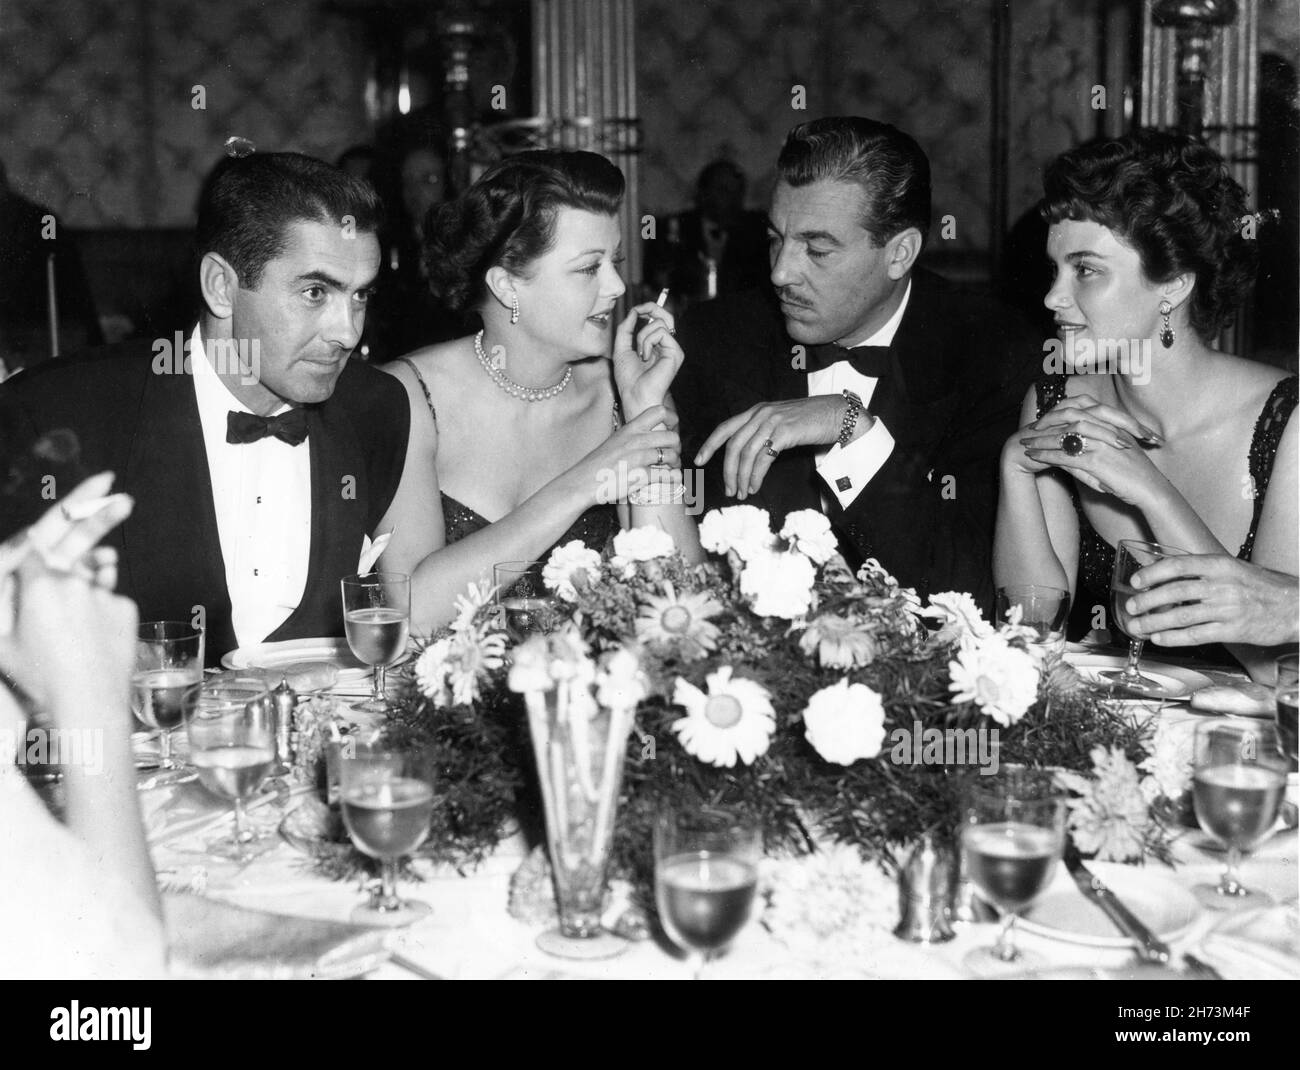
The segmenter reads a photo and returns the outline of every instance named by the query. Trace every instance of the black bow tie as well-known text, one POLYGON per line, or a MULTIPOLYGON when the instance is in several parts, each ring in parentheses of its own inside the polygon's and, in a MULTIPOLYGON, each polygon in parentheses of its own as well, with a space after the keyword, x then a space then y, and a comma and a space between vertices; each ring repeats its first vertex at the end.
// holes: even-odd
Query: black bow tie
POLYGON ((306 411, 301 408, 292 408, 286 412, 276 416, 267 417, 245 412, 228 411, 226 442, 234 444, 251 443, 272 436, 292 446, 297 446, 304 441, 308 433, 306 411))
POLYGON ((859 374, 872 378, 883 378, 890 369, 889 346, 861 346, 849 349, 833 344, 807 346, 808 359, 806 368, 809 372, 823 370, 841 361, 848 361, 859 374))

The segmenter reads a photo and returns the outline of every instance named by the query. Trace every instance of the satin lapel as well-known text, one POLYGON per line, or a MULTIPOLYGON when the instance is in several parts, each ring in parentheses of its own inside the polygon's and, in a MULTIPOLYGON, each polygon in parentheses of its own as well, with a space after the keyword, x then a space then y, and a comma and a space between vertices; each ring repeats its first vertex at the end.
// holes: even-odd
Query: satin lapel
POLYGON ((311 537, 306 584, 301 601, 289 617, 267 640, 343 635, 340 579, 356 570, 365 534, 368 489, 355 438, 348 423, 337 416, 327 404, 308 408, 308 436, 306 442, 311 461, 311 537))
POLYGON ((953 393, 953 377, 949 375, 946 362, 952 356, 948 351, 951 347, 943 338, 942 308, 937 307, 923 278, 916 277, 908 306, 890 348, 891 372, 878 383, 869 407, 872 414, 881 419, 898 442, 919 443, 931 439, 945 426, 959 399, 953 393))
POLYGON ((209 633, 207 644, 209 660, 234 645, 230 605, 207 458, 192 380, 188 374, 155 374, 146 362, 142 362, 144 381, 140 394, 139 412, 122 415, 135 428, 127 465, 118 486, 136 499, 132 515, 123 526, 122 591, 138 600, 141 619, 192 619, 195 606, 202 606, 209 633))

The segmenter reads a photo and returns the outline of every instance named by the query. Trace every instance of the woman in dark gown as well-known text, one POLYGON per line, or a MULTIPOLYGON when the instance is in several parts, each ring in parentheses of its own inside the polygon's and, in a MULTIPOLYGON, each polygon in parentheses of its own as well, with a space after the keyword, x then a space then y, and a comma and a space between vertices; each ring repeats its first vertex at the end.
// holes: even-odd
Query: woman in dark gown
POLYGON ((417 633, 443 625, 453 616, 455 599, 470 583, 490 578, 494 562, 543 559, 557 546, 576 540, 597 551, 622 527, 656 526, 668 532, 690 560, 703 559, 694 524, 683 499, 676 418, 667 391, 685 355, 674 339, 672 316, 653 304, 637 305, 616 325, 614 306, 625 290, 618 268, 623 256, 617 213, 623 193, 623 176, 609 160, 587 152, 539 151, 515 155, 492 167, 464 196, 435 210, 426 229, 426 257, 432 289, 454 311, 477 310, 484 324, 480 334, 419 350, 385 368, 405 385, 411 409, 411 429, 406 466, 393 508, 394 537, 383 557, 384 568, 412 574, 412 626, 417 633), (420 560, 419 536, 431 528, 445 533, 443 548, 420 560), (634 336, 637 314, 650 320, 634 336))
MULTIPOLYGON (((1061 343, 1046 356, 1093 360, 1087 372, 1047 375, 1025 398, 1022 427, 1004 447, 994 569, 997 584, 1030 583, 1061 587, 1107 613, 1114 548, 1120 539, 1150 540, 1197 554, 1230 554, 1291 576, 1297 575, 1297 428, 1290 418, 1297 401, 1297 378, 1212 348, 1212 342, 1253 283, 1257 254, 1243 192, 1217 155, 1193 138, 1145 131, 1064 153, 1048 168, 1042 210, 1050 225, 1047 250, 1056 278, 1045 302, 1054 315, 1061 343)), ((1272 683, 1272 650, 1237 644, 1228 648, 1253 677, 1272 683)))

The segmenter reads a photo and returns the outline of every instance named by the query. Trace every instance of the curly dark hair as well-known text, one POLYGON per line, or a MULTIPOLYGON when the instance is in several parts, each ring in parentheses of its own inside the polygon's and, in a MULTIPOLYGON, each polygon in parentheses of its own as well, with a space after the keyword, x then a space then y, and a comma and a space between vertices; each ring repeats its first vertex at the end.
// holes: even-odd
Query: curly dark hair
POLYGON ((1145 276, 1157 284, 1189 271, 1197 280, 1188 304, 1190 325, 1204 340, 1213 338, 1245 299, 1255 279, 1259 256, 1256 242, 1243 236, 1243 219, 1247 212, 1245 191, 1232 177, 1223 159, 1205 144, 1184 134, 1144 129, 1128 135, 1085 145, 1062 154, 1046 168, 1040 212, 1049 224, 1068 220, 1090 220, 1108 228, 1137 252, 1145 276))
POLYGON ((516 275, 526 275, 530 264, 554 246, 557 212, 565 207, 614 216, 620 207, 624 191, 624 178, 617 166, 599 154, 584 151, 532 150, 508 157, 493 166, 459 198, 435 207, 430 213, 425 230, 424 258, 432 292, 454 311, 461 312, 478 305, 487 297, 486 272, 497 265, 516 275))

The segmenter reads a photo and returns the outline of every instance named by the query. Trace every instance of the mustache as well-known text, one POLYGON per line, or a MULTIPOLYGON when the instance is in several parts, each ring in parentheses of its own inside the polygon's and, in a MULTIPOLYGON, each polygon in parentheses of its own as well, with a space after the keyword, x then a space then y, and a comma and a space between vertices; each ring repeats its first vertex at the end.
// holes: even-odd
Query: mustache
POLYGON ((807 301, 798 297, 786 289, 779 289, 777 292, 778 299, 783 303, 805 308, 810 308, 813 306, 807 301))

